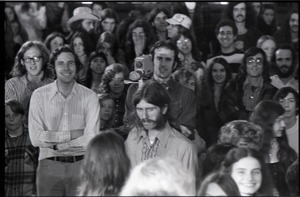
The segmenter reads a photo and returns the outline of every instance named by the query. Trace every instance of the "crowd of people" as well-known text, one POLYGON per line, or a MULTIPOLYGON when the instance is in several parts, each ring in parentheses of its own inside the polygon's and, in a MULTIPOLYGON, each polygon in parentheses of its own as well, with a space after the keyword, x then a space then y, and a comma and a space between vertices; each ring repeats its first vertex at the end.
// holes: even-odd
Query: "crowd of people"
POLYGON ((205 2, 174 2, 170 10, 158 2, 148 13, 133 8, 124 19, 119 17, 117 11, 106 2, 95 2, 72 8, 72 3, 60 2, 5 2, 5 47, 6 51, 5 72, 5 196, 165 196, 299 196, 299 172, 299 144, 298 21, 298 9, 294 8, 285 13, 286 17, 280 24, 276 19, 276 7, 281 3, 265 2, 230 2, 224 5, 220 19, 214 24, 211 11, 212 4, 205 2))

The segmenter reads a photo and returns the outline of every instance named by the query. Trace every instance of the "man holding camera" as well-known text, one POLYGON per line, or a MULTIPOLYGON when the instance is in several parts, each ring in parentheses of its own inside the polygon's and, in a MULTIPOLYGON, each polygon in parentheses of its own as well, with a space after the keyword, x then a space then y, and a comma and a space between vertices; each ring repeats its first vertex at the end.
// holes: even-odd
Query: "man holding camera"
MULTIPOLYGON (((169 109, 173 117, 177 119, 180 128, 176 128, 182 132, 185 136, 192 140, 195 139, 196 115, 196 100, 193 92, 179 83, 175 81, 172 77, 172 73, 176 68, 179 61, 178 56, 178 51, 176 45, 170 41, 161 40, 155 43, 151 50, 152 59, 154 68, 152 80, 155 80, 164 86, 171 98, 171 101, 169 109)), ((126 100, 125 107, 126 110, 124 123, 132 123, 134 113, 133 96, 139 86, 138 84, 133 84, 129 87, 126 100)), ((198 150, 200 153, 205 147, 205 142, 200 139, 197 139, 199 141, 198 150)), ((129 125, 129 127, 133 127, 135 125, 129 125)))

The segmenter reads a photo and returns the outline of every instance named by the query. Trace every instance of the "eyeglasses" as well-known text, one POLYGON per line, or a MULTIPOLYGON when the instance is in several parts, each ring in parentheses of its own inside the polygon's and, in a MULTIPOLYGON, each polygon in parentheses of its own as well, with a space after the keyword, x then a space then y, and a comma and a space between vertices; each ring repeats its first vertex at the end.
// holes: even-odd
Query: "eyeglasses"
POLYGON ((177 43, 179 45, 185 43, 187 43, 191 40, 187 39, 182 40, 184 41, 178 40, 177 43))
POLYGON ((247 58, 247 64, 252 65, 257 64, 258 65, 262 65, 263 61, 263 59, 261 58, 256 58, 258 59, 253 58, 249 58, 248 60, 247 58))
POLYGON ((43 58, 41 56, 37 57, 39 56, 35 56, 35 57, 23 59, 25 63, 28 63, 26 64, 31 63, 31 59, 34 63, 41 62, 39 61, 43 58))

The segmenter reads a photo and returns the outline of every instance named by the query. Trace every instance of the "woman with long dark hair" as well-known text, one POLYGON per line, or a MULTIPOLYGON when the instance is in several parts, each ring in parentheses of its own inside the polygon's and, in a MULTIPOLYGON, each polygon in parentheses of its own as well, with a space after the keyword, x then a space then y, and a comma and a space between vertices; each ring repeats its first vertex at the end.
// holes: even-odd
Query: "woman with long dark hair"
POLYGON ((297 159, 297 153, 289 146, 287 137, 286 135, 284 119, 283 115, 285 111, 281 105, 274 101, 269 100, 265 100, 258 103, 250 117, 250 121, 261 126, 264 130, 264 135, 263 140, 262 151, 261 151, 264 155, 265 162, 268 164, 269 168, 272 173, 275 186, 278 191, 280 196, 289 196, 289 192, 286 183, 284 179, 285 173, 290 164, 297 159))

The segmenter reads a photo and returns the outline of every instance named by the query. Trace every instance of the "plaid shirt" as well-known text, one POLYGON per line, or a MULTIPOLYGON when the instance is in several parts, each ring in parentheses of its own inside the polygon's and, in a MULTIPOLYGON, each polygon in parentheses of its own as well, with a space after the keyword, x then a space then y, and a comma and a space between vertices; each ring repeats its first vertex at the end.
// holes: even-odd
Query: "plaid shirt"
POLYGON ((28 133, 28 129, 23 125, 23 134, 17 137, 12 138, 8 134, 7 128, 5 131, 5 196, 31 196, 36 194, 36 187, 35 182, 36 172, 38 161, 38 148, 33 147, 30 141, 28 133))

